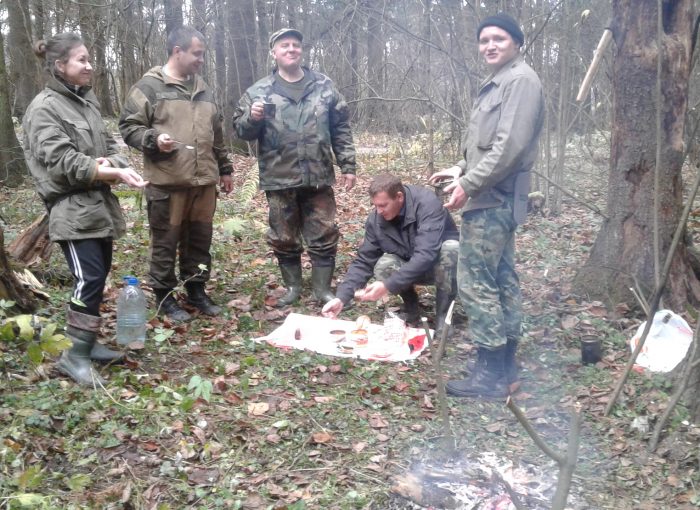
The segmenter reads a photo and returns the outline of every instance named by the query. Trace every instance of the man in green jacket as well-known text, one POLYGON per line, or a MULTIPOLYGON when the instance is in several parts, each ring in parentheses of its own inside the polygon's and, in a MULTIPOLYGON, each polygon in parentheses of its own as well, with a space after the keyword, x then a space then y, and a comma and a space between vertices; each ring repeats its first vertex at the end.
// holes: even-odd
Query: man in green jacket
POLYGON ((336 206, 333 186, 335 179, 333 154, 341 170, 341 181, 347 191, 355 184, 355 153, 350 126, 348 105, 329 77, 301 66, 303 35, 297 30, 288 27, 272 34, 269 43, 276 68, 274 72, 251 86, 240 100, 233 119, 235 130, 240 139, 258 141, 260 186, 266 193, 269 206, 269 229, 267 239, 278 260, 287 293, 277 301, 278 306, 290 305, 299 298, 302 284, 301 256, 304 238, 312 265, 312 284, 315 298, 323 304, 335 298, 330 289, 339 235, 335 220, 336 206))
POLYGON ((151 239, 150 281, 159 303, 161 313, 176 321, 189 320, 190 314, 179 306, 172 293, 178 282, 175 273, 175 260, 179 251, 179 277, 185 284, 188 302, 206 315, 218 315, 221 310, 204 291, 211 267, 210 251, 218 182, 225 193, 232 191, 232 165, 223 141, 222 116, 215 102, 214 93, 197 73, 202 69, 206 47, 203 35, 190 27, 181 27, 172 31, 167 40, 168 60, 165 65, 152 68, 131 89, 125 103, 119 126, 125 143, 143 152, 144 172, 151 184, 146 191, 151 239))
POLYGON ((544 118, 544 99, 540 80, 519 54, 525 37, 517 22, 507 14, 501 13, 484 19, 477 29, 479 50, 491 73, 481 85, 471 115, 465 145, 465 157, 454 166, 430 176, 433 182, 449 177, 455 181, 444 189, 452 194, 445 207, 462 211, 458 273, 458 287, 463 307, 469 318, 470 336, 478 348, 477 366, 468 379, 447 382, 447 393, 457 397, 502 398, 509 393, 509 385, 517 380, 515 356, 521 329, 521 297, 514 257, 516 227, 525 220, 531 170, 538 152, 538 141, 544 118))

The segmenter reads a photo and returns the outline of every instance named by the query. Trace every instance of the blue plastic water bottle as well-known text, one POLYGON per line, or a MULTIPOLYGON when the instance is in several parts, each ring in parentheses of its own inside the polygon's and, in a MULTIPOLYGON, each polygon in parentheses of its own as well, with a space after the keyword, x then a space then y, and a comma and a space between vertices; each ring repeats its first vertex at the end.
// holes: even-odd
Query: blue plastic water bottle
POLYGON ((119 295, 117 305, 117 342, 122 345, 126 345, 137 341, 144 342, 146 333, 146 324, 147 304, 145 296, 139 285, 138 279, 132 276, 124 277, 124 285, 119 295))

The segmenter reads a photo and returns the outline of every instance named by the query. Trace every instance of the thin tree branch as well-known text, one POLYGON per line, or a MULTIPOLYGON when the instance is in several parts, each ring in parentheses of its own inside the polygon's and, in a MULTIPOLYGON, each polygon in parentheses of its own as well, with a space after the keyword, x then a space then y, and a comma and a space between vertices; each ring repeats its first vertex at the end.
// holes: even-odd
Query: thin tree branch
POLYGON ((506 401, 506 405, 510 411, 514 414, 519 423, 520 423, 536 445, 549 457, 555 461, 560 467, 566 460, 566 458, 549 447, 534 429, 522 410, 517 406, 511 397, 508 397, 506 401))
POLYGON ((543 174, 535 170, 531 171, 537 175, 541 177, 545 180, 551 185, 558 189, 568 196, 572 198, 579 203, 587 208, 603 217, 603 218, 607 220, 610 218, 596 206, 585 201, 563 187, 554 182, 550 178, 543 174))

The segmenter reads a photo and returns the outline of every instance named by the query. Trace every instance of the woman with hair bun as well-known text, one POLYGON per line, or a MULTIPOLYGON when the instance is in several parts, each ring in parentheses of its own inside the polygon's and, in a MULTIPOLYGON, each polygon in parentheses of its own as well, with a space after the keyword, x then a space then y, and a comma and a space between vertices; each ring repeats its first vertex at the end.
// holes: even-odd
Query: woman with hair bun
POLYGON ((110 363, 119 360, 124 354, 109 349, 96 341, 101 322, 99 308, 112 259, 113 240, 123 235, 126 227, 117 198, 110 190, 110 185, 122 182, 141 189, 147 184, 119 153, 116 142, 109 134, 101 116, 97 99, 90 87, 93 72, 88 51, 80 37, 74 33, 61 33, 48 40, 36 43, 34 49, 37 56, 43 59, 48 77, 46 87, 31 102, 23 119, 25 156, 38 192, 49 212, 49 237, 61 246, 74 279, 72 295, 67 308, 66 333, 73 346, 64 352, 57 364, 58 369, 82 385, 93 386, 102 380, 93 369, 91 360, 110 363))

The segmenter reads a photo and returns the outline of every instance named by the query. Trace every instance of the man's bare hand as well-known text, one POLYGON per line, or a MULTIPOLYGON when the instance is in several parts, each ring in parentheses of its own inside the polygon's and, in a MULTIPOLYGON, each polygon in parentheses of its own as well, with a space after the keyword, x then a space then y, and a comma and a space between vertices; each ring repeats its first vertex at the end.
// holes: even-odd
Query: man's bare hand
POLYGON ((459 166, 455 165, 455 166, 445 169, 436 172, 429 177, 428 181, 432 186, 440 182, 448 180, 452 180, 453 181, 458 179, 460 175, 462 170, 459 166))
POLYGON ((340 184, 344 187, 345 191, 350 191, 354 186, 356 182, 356 175, 347 173, 345 174, 341 174, 340 179, 340 184))
POLYGON ((331 318, 335 319, 343 309, 343 302, 338 298, 334 298, 326 303, 322 309, 322 314, 324 317, 331 318))
POLYGON ((167 153, 174 151, 178 142, 171 138, 169 134, 163 133, 157 136, 157 144, 160 151, 167 153))
POLYGON ((383 282, 373 282, 372 284, 368 285, 361 291, 355 293, 355 298, 360 301, 376 301, 384 297, 389 293, 386 287, 383 282))
POLYGON ((233 189, 233 182, 232 177, 229 173, 228 175, 224 175, 220 176, 220 187, 223 192, 224 190, 224 193, 229 194, 233 189))
POLYGON ((447 193, 451 193, 450 198, 444 206, 446 208, 449 210, 460 210, 464 206, 468 199, 468 197, 461 186, 460 186, 458 181, 456 181, 445 187, 444 192, 447 193))

